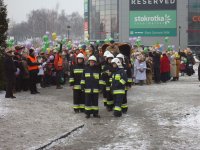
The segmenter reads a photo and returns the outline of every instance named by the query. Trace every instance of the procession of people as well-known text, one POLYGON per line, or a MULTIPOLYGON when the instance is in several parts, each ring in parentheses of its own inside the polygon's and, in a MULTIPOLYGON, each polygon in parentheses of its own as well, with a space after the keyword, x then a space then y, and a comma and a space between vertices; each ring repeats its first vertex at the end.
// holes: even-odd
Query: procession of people
POLYGON ((128 111, 128 104, 127 93, 132 86, 141 85, 139 86, 164 83, 171 81, 175 82, 179 80, 180 76, 184 76, 186 73, 189 77, 195 73, 193 67, 195 64, 195 60, 193 56, 192 51, 188 48, 179 52, 174 49, 165 49, 161 51, 158 47, 154 46, 148 47, 130 45, 130 43, 117 43, 112 39, 107 43, 94 41, 93 43, 73 44, 68 47, 63 46, 61 42, 60 46, 49 48, 44 51, 37 47, 28 47, 21 45, 16 45, 13 47, 8 47, 5 51, 5 57, 4 61, 6 80, 6 93, 5 98, 16 98, 13 93, 30 90, 30 94, 39 94, 39 88, 47 88, 54 85, 58 91, 63 86, 69 85, 73 91, 73 109, 75 113, 85 113, 87 118, 93 117, 100 118, 99 111, 99 101, 103 102, 108 112, 113 112, 114 117, 120 117, 128 111), (103 99, 99 100, 99 94, 103 94, 103 99))

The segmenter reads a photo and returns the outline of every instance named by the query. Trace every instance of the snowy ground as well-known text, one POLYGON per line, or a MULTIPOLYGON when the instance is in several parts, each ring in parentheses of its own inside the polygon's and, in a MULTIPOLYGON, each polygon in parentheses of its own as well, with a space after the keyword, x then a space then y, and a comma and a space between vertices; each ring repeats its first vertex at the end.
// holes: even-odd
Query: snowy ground
POLYGON ((4 94, 0 92, 0 150, 11 149, 17 150, 26 149, 37 149, 47 144, 51 141, 58 138, 63 135, 67 135, 65 138, 55 141, 44 149, 57 150, 81 150, 85 149, 96 150, 144 150, 170 149, 177 150, 196 150, 200 149, 200 97, 199 88, 200 83, 197 79, 197 74, 191 77, 185 76, 180 78, 179 82, 170 82, 158 85, 156 84, 148 86, 135 86, 129 91, 128 98, 129 112, 121 118, 114 118, 111 113, 107 112, 100 102, 100 111, 101 119, 96 119, 92 118, 88 120, 84 118, 84 114, 74 114, 71 108, 72 98, 72 93, 68 87, 61 90, 55 90, 55 86, 48 89, 41 89, 41 95, 32 96, 28 93, 20 93, 16 94, 17 98, 13 100, 9 99, 4 99, 4 94), (71 131, 78 127, 80 128, 72 132, 71 131))

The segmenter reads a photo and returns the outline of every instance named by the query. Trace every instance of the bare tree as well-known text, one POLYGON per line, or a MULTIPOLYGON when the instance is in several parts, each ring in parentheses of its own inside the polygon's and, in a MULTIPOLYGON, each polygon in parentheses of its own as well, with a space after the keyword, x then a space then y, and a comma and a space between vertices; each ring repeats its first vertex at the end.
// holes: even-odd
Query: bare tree
POLYGON ((68 15, 63 9, 59 15, 58 11, 59 5, 57 5, 55 9, 50 10, 48 9, 44 9, 34 10, 29 13, 27 22, 22 22, 18 24, 13 24, 12 28, 10 28, 9 33, 10 36, 14 36, 16 40, 23 40, 27 38, 34 37, 42 37, 45 33, 47 31, 52 32, 50 33, 55 32, 59 35, 63 35, 62 36, 67 34, 67 26, 71 26, 71 30, 70 32, 71 38, 75 39, 84 37, 83 36, 83 18, 78 12, 74 12, 74 13, 68 15))

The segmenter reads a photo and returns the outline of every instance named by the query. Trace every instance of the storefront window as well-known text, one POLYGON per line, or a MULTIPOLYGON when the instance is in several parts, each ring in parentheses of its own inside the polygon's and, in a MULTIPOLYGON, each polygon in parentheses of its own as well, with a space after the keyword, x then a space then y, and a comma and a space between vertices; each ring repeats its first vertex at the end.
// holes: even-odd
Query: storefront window
POLYGON ((107 37, 111 37, 115 39, 116 39, 119 37, 117 36, 119 31, 118 26, 118 10, 117 12, 118 6, 118 0, 90 0, 89 15, 89 31, 90 39, 93 40, 103 40, 107 37))
POLYGON ((189 3, 188 10, 189 8, 188 12, 189 10, 188 18, 189 16, 188 21, 188 45, 191 46, 200 46, 200 1, 198 0, 189 0, 189 3))

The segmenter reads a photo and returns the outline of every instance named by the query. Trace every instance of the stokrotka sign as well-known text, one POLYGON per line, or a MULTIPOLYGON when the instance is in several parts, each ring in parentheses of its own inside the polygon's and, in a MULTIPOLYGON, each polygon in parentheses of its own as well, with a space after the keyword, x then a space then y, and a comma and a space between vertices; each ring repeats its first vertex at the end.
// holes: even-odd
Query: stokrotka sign
POLYGON ((177 6, 177 0, 130 0, 130 10, 176 10, 177 6))

